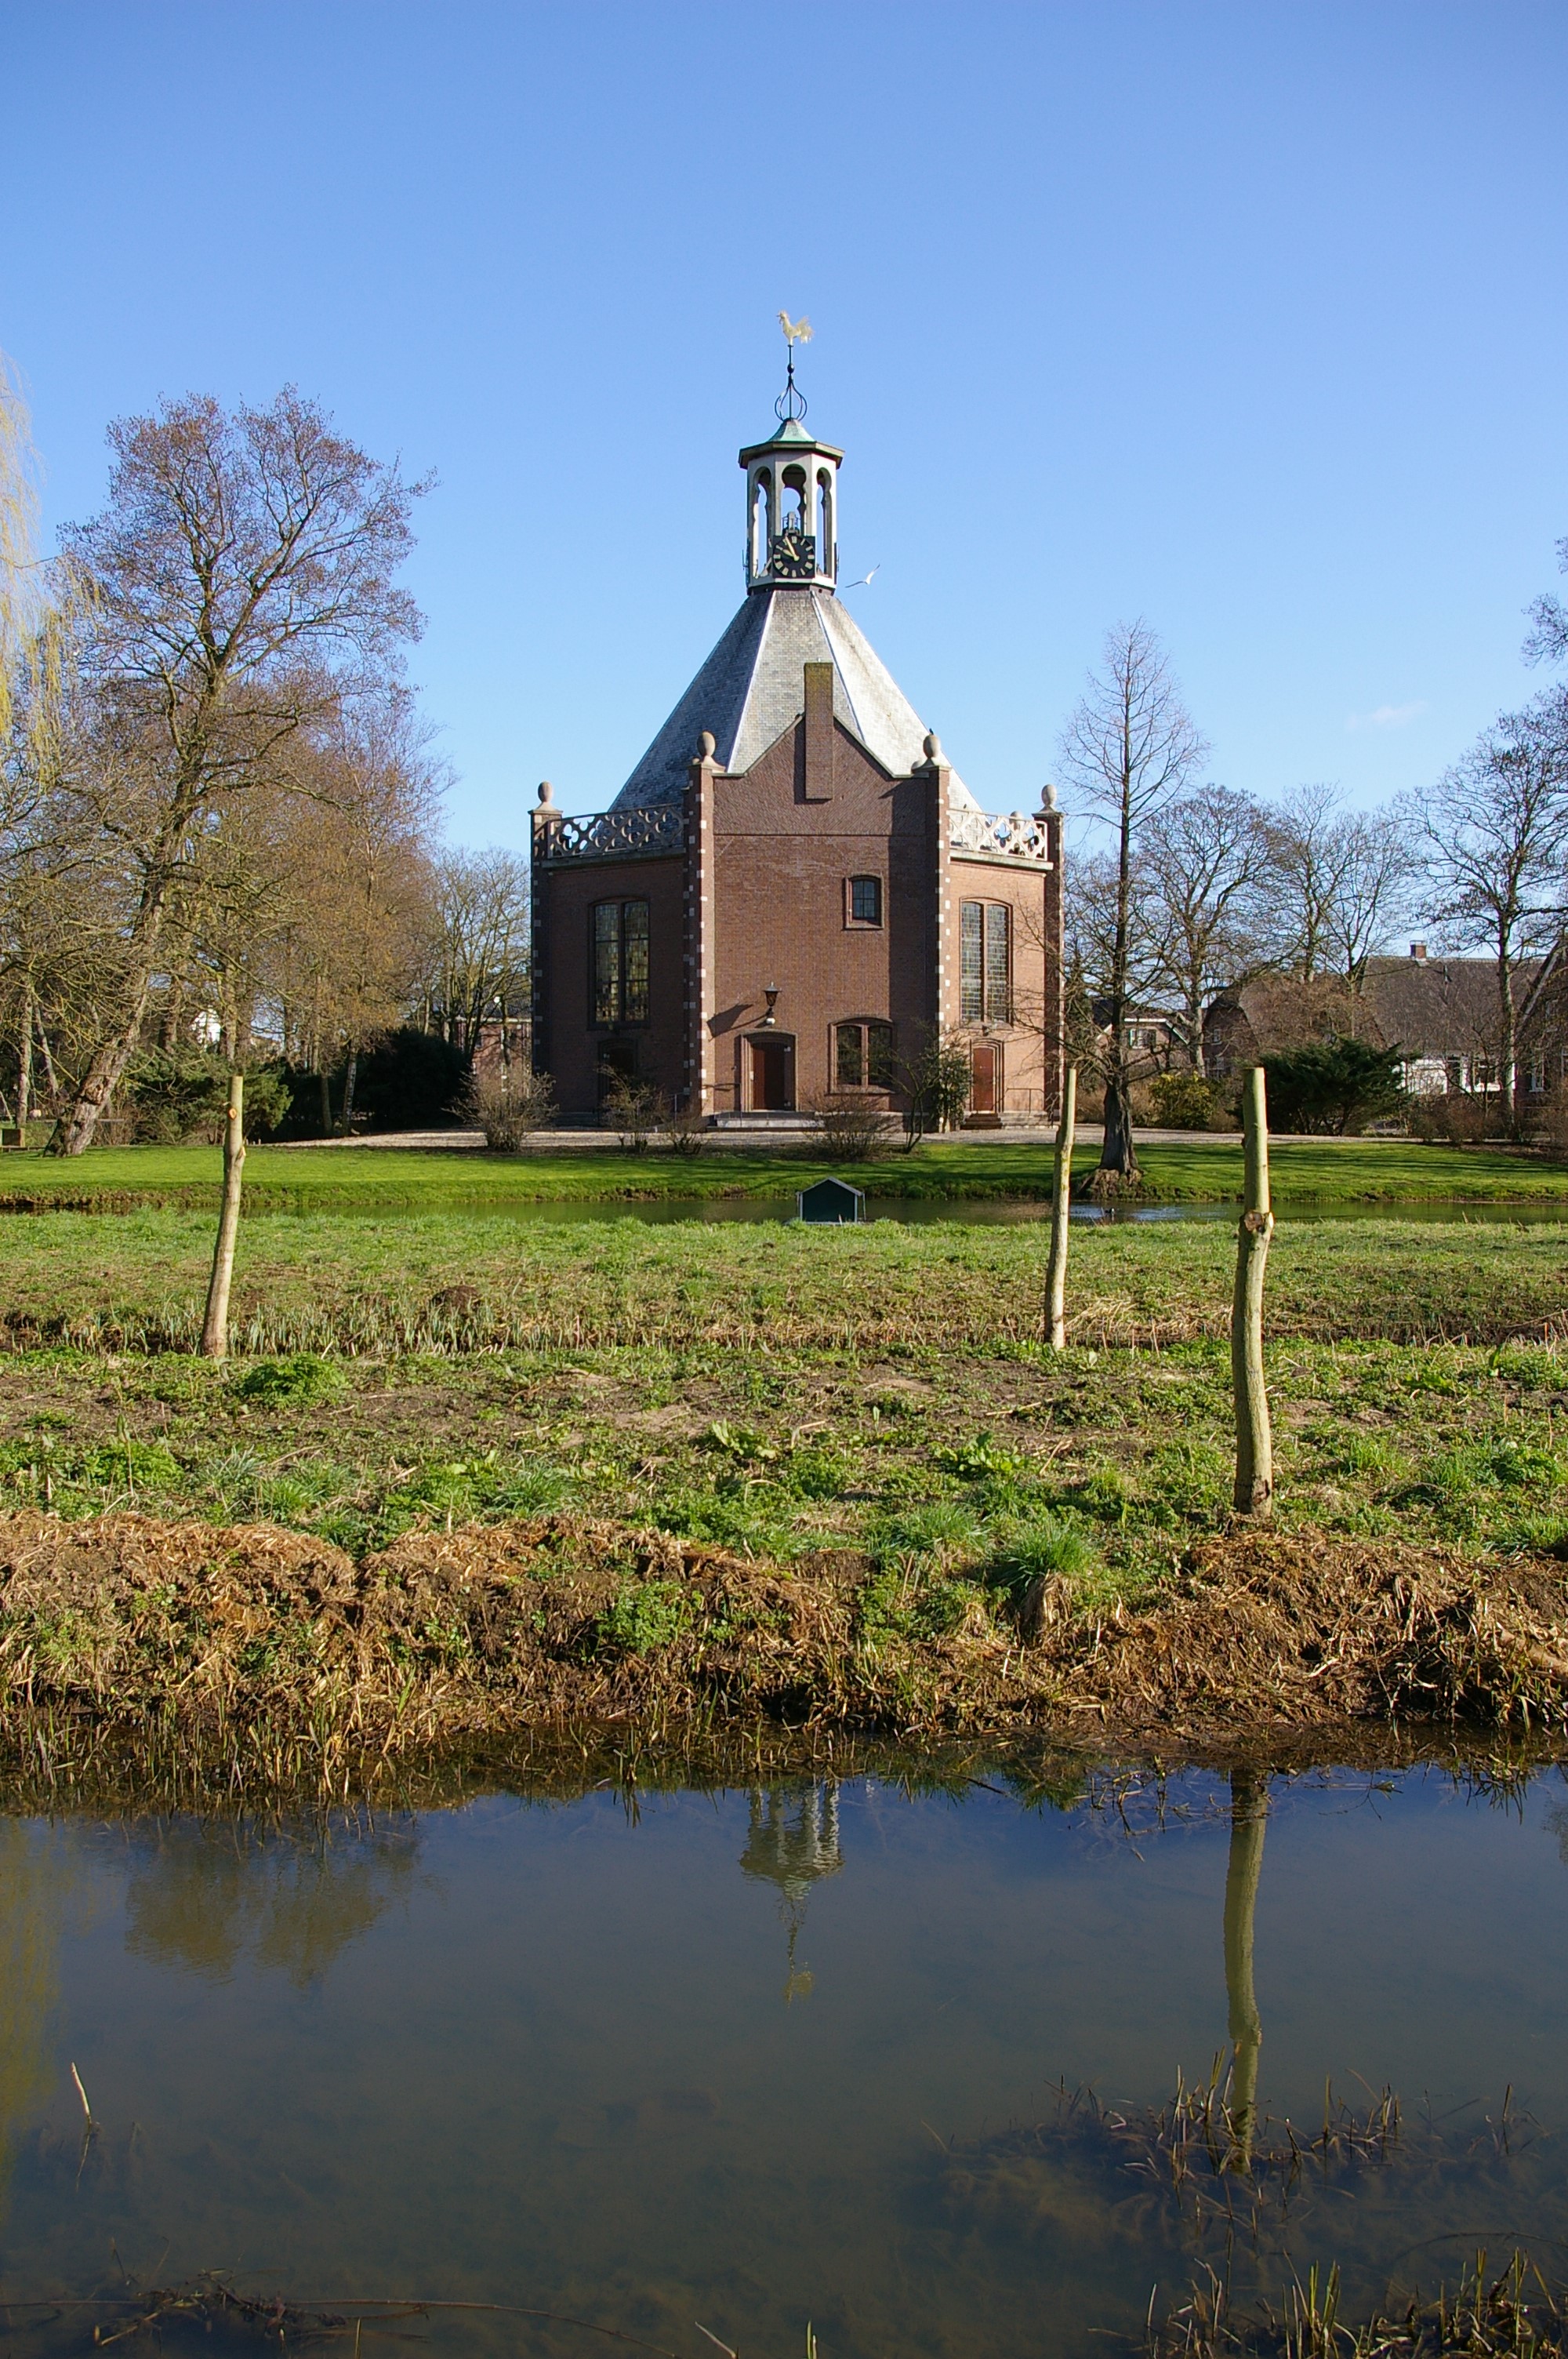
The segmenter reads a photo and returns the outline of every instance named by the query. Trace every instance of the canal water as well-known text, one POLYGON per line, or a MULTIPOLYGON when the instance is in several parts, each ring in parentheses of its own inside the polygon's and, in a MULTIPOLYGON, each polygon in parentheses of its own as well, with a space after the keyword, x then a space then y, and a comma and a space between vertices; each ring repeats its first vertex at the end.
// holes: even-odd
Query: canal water
MULTIPOLYGON (((444 1197, 440 1210, 524 1223, 565 1223, 629 1221, 645 1223, 794 1222, 797 1211, 794 1197, 730 1197, 633 1200, 509 1200, 500 1202, 477 1197, 470 1201, 444 1197)), ((1325 1204, 1275 1195, 1274 1211, 1281 1219, 1311 1222, 1397 1221, 1435 1224, 1563 1225, 1568 1219, 1568 1203, 1435 1201, 1325 1204)), ((866 1195, 862 1218, 915 1224, 1013 1225, 1048 1222, 1050 1201, 881 1197, 866 1195)), ((1074 1223, 1141 1225, 1178 1222, 1238 1223, 1239 1201, 1119 1206, 1073 1204, 1069 1214, 1074 1223)), ((314 1217, 362 1217, 391 1209, 390 1201, 357 1201, 346 1191, 341 1197, 314 1199, 288 1209, 314 1217)), ((430 1208, 411 1196, 399 1209, 415 1213, 430 1208)))
POLYGON ((84 2350, 131 2315, 127 2293, 223 2271, 238 2291, 363 2318, 360 2342, 410 2336, 445 2353, 609 2351, 603 2336, 512 2314, 548 2310, 694 2359, 720 2341, 751 2359, 802 2359, 809 2321, 823 2359, 1020 2359, 1140 2347, 1142 2328, 1211 2266, 1249 2296, 1338 2260, 1348 2308, 1454 2277, 1482 2245, 1498 2268, 1517 2244, 1568 2271, 1568 1788, 1555 1769, 1518 1783, 1437 1772, 1152 1779, 1105 1769, 1022 1795, 1000 1775, 914 1799, 878 1780, 551 1802, 498 1791, 454 1810, 280 1820, 1 1821, 0 2309, 10 2349, 84 2350), (1232 2074, 1230 2114, 1174 2094, 1206 2083, 1216 2059, 1232 2074), (392 2298, 461 2306, 378 2324, 364 2304, 392 2298))

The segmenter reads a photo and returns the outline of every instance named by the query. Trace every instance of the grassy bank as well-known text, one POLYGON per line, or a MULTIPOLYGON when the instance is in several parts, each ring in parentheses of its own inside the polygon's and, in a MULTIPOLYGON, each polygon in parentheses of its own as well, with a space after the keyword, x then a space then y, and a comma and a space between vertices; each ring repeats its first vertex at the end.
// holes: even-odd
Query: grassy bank
POLYGON ((666 1735, 741 1717, 937 1736, 1090 1721, 1199 1735, 1227 1697, 1249 1726, 1390 1714, 1561 1720, 1560 1566, 1568 1554, 1567 1228, 1283 1227, 1270 1274, 1270 1371, 1276 1417, 1283 1569, 1225 1555, 1230 1474, 1227 1228, 1088 1231, 1076 1244, 1073 1350, 1054 1359, 1039 1345, 1044 1236, 1026 1228, 525 1227, 486 1219, 366 1222, 259 1218, 246 1227, 235 1307, 243 1355, 223 1368, 190 1357, 211 1229, 194 1215, 162 1211, 117 1219, 38 1217, 7 1226, 7 1353, 0 1357, 0 1505, 14 1514, 0 1650, 14 1701, 77 1722, 118 1698, 138 1717, 180 1694, 234 1727, 252 1711, 318 1717, 322 1745, 453 1741, 545 1716, 663 1715, 666 1735), (92 1545, 72 1559, 68 1530, 128 1514, 156 1537, 92 1545), (216 1567, 246 1564, 228 1636, 210 1626, 216 1567), (379 1669, 357 1690, 344 1667, 368 1646, 379 1669), (158 1529, 190 1526, 160 1574, 158 1529), (20 1549, 45 1591, 23 1599, 20 1549))
MULTIPOLYGON (((514 1223, 503 1218, 452 1213, 373 1220, 255 1215, 244 1227, 236 1267, 232 1324, 235 1348, 254 1355, 312 1352, 385 1362, 424 1353, 463 1360, 476 1353, 739 1351, 757 1357, 734 1380, 751 1382, 784 1353, 840 1353, 859 1358, 1026 1351, 1039 1340, 1047 1234, 1044 1225, 875 1224, 827 1232, 778 1223, 514 1223)), ((1281 1340, 1494 1343, 1524 1332, 1555 1333, 1568 1313, 1568 1226, 1401 1223, 1298 1224, 1281 1223, 1270 1265, 1269 1326, 1281 1340)), ((211 1251, 212 1224, 204 1214, 161 1211, 122 1216, 30 1216, 7 1223, 0 1331, 14 1347, 59 1343, 135 1353, 195 1349, 211 1251)), ((1185 1344, 1225 1332, 1235 1243, 1229 1223, 1076 1230, 1073 1248, 1070 1335, 1086 1348, 1185 1344)))
MULTIPOLYGON (((719 1147, 697 1158, 630 1153, 607 1146, 509 1157, 470 1150, 253 1147, 246 1162, 247 1189, 253 1210, 496 1209, 547 1201, 649 1201, 739 1197, 787 1198, 834 1166, 813 1153, 719 1147)), ((1397 1140, 1309 1140, 1279 1143, 1273 1150, 1280 1195, 1326 1204, 1469 1201, 1568 1202, 1568 1167, 1503 1148, 1463 1149, 1397 1140)), ((221 1174, 216 1147, 97 1148, 70 1160, 12 1152, 0 1158, 0 1204, 28 1209, 59 1203, 114 1211, 143 1206, 214 1203, 221 1174)), ((925 1144, 910 1155, 895 1152, 860 1173, 873 1193, 908 1200, 1041 1200, 1050 1195, 1051 1160, 1048 1147, 968 1136, 925 1144)), ((1241 1191, 1239 1144, 1195 1137, 1141 1148, 1150 1201, 1224 1201, 1241 1191)), ((1085 1148, 1075 1161, 1078 1173, 1093 1169, 1097 1152, 1085 1148)))

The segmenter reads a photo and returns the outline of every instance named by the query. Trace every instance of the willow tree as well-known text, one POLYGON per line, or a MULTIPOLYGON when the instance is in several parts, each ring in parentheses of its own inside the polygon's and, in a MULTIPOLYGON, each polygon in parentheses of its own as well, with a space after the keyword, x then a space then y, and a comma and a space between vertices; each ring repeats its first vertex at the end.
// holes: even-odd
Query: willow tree
POLYGON ((75 576, 38 553, 38 471, 25 404, 11 364, 0 353, 0 1006, 16 1060, 6 1059, 6 1088, 15 1087, 15 1118, 24 1125, 35 1101, 34 1060, 40 1059, 52 1100, 64 1072, 77 1072, 77 1044, 92 1029, 93 1003, 116 971, 123 910, 114 861, 94 863, 94 844, 83 841, 70 790, 83 744, 76 660, 87 618, 75 576))
POLYGON ((41 578, 38 557, 38 476, 28 414, 14 366, 0 351, 0 734, 10 729, 17 674, 37 631, 41 600, 41 578))
POLYGON ((1110 1194, 1138 1184, 1140 1173, 1132 1135, 1130 1099, 1137 980, 1151 953, 1149 913, 1137 888, 1136 870, 1143 834, 1153 818, 1184 791, 1209 749, 1187 713, 1156 636, 1142 621, 1117 626, 1107 636, 1100 670, 1091 676, 1064 734, 1060 757, 1063 774, 1078 790, 1081 807, 1107 828, 1112 842, 1105 862, 1108 903, 1100 952, 1087 980, 1097 1019, 1096 1058, 1105 1090, 1103 1144, 1099 1168, 1089 1181, 1090 1192, 1110 1194))
POLYGON ((404 643, 418 635, 419 614, 393 576, 411 548, 410 504, 422 489, 335 433, 322 409, 287 386, 267 408, 225 411, 211 398, 190 397, 112 426, 110 503, 99 516, 65 533, 63 562, 83 588, 82 666, 94 715, 94 756, 79 790, 86 821, 123 845, 135 881, 124 936, 123 989, 56 1141, 62 1154, 85 1149, 137 1044, 172 918, 207 837, 239 797, 291 783, 296 752, 370 676, 395 672, 404 643))

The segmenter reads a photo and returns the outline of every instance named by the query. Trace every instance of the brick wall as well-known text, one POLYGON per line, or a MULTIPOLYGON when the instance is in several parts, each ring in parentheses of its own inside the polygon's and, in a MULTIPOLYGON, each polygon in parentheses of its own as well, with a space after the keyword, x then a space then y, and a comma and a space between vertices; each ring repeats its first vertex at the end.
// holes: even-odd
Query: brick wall
POLYGON ((650 1022, 638 1029, 640 1071, 677 1103, 684 1102, 702 1049, 704 1113, 752 1110, 753 1039, 791 1042, 794 1103, 801 1108, 834 1086, 834 1027, 858 1018, 893 1024, 896 1055, 913 1055, 932 1022, 958 1023, 959 907, 966 898, 1006 903, 1011 914, 1013 1018, 976 1033, 1000 1050, 1003 1115, 1054 1114, 1060 1090, 1060 877, 1009 859, 951 853, 946 843, 947 771, 939 759, 910 777, 890 777, 832 713, 830 667, 806 665, 801 716, 744 775, 723 775, 710 760, 693 765, 686 854, 539 865, 535 883, 541 981, 535 1061, 553 1074, 564 1113, 593 1113, 605 1035, 590 1026, 590 911, 598 900, 646 897, 651 918, 650 1022), (881 923, 856 922, 848 890, 853 876, 875 876, 881 884, 881 923), (707 890, 697 891, 699 832, 707 842, 707 890), (765 1024, 768 990, 776 991, 772 1027, 765 1024))
POLYGON ((591 1025, 591 909, 599 901, 645 898, 650 902, 649 1021, 646 1026, 624 1027, 626 1037, 637 1039, 640 1073, 674 1099, 683 1087, 685 1056, 683 929, 685 864, 679 854, 545 866, 535 872, 535 891, 541 921, 537 953, 547 964, 543 1019, 535 1028, 535 1062, 555 1079, 557 1103, 565 1114, 591 1115, 598 1110, 598 1067, 611 1032, 591 1025))
POLYGON ((715 785, 712 1002, 708 1016, 716 1109, 732 1110, 747 1102, 745 1038, 762 1027, 767 988, 776 986, 775 1029, 794 1038, 796 1104, 833 1087, 831 1044, 834 1025, 859 1017, 894 1022, 901 1053, 927 1018, 935 924, 929 888, 931 797, 925 779, 892 780, 838 723, 815 734, 809 713, 742 777, 720 777, 715 785), (876 876, 882 886, 881 925, 856 925, 849 913, 848 885, 853 875, 876 876))

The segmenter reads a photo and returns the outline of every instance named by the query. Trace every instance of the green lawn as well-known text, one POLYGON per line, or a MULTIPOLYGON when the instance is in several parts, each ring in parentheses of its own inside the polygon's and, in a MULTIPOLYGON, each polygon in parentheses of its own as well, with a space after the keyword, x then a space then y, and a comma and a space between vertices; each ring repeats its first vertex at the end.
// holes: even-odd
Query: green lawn
MULTIPOLYGON (((1168 1572, 1192 1539, 1224 1524, 1231 1470, 1226 1326, 1233 1244, 1227 1224, 1110 1229, 1076 1236, 1070 1293, 1075 1348, 1054 1359, 1040 1346, 1044 1229, 893 1224, 815 1233, 782 1225, 526 1224, 474 1215, 362 1220, 258 1215, 243 1234, 233 1306, 237 1358, 224 1369, 191 1356, 211 1233, 203 1215, 164 1209, 118 1217, 20 1215, 8 1223, 0 1377, 0 1504, 83 1515, 129 1504, 158 1515, 281 1521, 362 1549, 413 1527, 492 1520, 553 1505, 709 1539, 764 1559, 851 1545, 891 1568, 912 1601, 988 1563, 1057 1562, 1091 1588, 1130 1593, 1168 1572)), ((1267 1317, 1282 1524, 1488 1549, 1567 1548, 1568 1225, 1465 1227, 1375 1221, 1281 1229, 1271 1264, 1267 1317)))
MULTIPOLYGON (((247 1192, 252 1210, 485 1209, 546 1201, 643 1201, 787 1196, 832 1166, 815 1156, 722 1147, 694 1158, 592 1148, 508 1157, 467 1151, 254 1147, 246 1159, 247 1192)), ((1435 1201, 1568 1202, 1568 1167, 1503 1149, 1462 1150, 1402 1141, 1325 1140, 1279 1145, 1273 1150, 1274 1186, 1279 1198, 1327 1204, 1435 1201)), ((71 1160, 9 1152, 0 1161, 0 1205, 61 1203, 114 1211, 139 1205, 204 1205, 214 1201, 221 1162, 215 1147, 99 1148, 71 1160)), ((1042 1199, 1050 1193, 1050 1150, 998 1138, 964 1138, 930 1144, 854 1172, 874 1195, 933 1200, 1042 1199)), ((1240 1147, 1196 1137, 1141 1150, 1151 1198, 1162 1201, 1227 1201, 1240 1192, 1240 1147)), ((1092 1169, 1094 1150, 1083 1150, 1074 1169, 1092 1169)))

